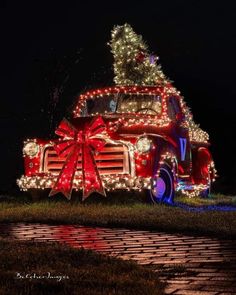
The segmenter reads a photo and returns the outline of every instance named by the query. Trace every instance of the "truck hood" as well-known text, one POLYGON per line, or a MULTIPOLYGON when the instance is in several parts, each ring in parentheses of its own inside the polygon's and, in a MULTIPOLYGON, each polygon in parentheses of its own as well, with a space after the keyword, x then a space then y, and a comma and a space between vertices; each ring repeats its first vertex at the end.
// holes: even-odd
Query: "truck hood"
MULTIPOLYGON (((141 120, 146 123, 150 119, 150 115, 145 115, 141 114, 137 119, 137 116, 130 114, 126 114, 123 116, 120 114, 109 114, 107 115, 103 115, 101 116, 105 123, 108 131, 111 137, 126 137, 126 139, 129 134, 131 137, 144 134, 150 134, 163 135, 167 133, 167 128, 158 126, 158 118, 154 117, 152 124, 148 124, 144 125, 136 120, 141 120), (154 119, 156 121, 156 125, 155 123, 154 119)), ((85 126, 91 123, 97 117, 77 117, 79 118, 74 118, 69 121, 79 130, 84 130, 85 126)))

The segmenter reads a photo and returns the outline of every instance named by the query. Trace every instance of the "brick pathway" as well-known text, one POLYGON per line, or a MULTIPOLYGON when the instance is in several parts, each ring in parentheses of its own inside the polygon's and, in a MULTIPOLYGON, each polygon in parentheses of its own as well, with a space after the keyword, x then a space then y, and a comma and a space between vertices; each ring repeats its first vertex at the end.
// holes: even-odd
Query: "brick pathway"
POLYGON ((222 240, 201 236, 197 237, 178 234, 170 234, 159 232, 129 230, 123 229, 94 228, 82 226, 34 224, 0 224, 0 236, 21 240, 48 241, 56 241, 65 243, 76 248, 82 247, 98 251, 125 259, 131 259, 136 261, 140 264, 146 265, 154 270, 161 279, 168 283, 164 293, 168 294, 206 294, 211 295, 236 294, 236 241, 232 240, 222 240))

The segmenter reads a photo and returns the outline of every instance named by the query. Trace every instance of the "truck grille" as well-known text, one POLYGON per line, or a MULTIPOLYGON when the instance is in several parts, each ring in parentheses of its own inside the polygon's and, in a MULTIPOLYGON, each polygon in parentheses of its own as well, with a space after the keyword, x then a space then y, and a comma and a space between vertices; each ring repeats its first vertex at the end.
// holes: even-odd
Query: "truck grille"
MULTIPOLYGON (((100 175, 121 174, 129 174, 129 157, 128 148, 123 145, 117 145, 107 144, 100 153, 94 156, 100 175)), ((51 145, 45 149, 44 155, 43 168, 43 172, 48 172, 54 174, 59 174, 60 170, 61 170, 66 159, 66 157, 59 157, 51 145)), ((78 158, 77 171, 77 175, 82 173, 81 170, 82 170, 81 153, 78 158)))

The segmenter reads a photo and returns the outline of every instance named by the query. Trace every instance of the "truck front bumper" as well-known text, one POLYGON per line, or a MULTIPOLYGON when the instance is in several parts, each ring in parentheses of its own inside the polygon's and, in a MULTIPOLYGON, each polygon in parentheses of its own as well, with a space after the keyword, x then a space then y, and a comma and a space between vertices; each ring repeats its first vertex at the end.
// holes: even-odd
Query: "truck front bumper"
MULTIPOLYGON (((146 178, 142 177, 132 177, 129 175, 101 175, 101 179, 104 187, 107 191, 120 190, 118 189, 127 190, 134 190, 151 189, 152 187, 153 181, 151 177, 146 178)), ((20 189, 26 191, 29 189, 41 189, 52 188, 56 182, 57 176, 46 175, 40 176, 23 176, 16 181, 20 189)), ((73 189, 78 190, 82 190, 83 186, 82 185, 82 178, 75 178, 73 181, 73 189)))

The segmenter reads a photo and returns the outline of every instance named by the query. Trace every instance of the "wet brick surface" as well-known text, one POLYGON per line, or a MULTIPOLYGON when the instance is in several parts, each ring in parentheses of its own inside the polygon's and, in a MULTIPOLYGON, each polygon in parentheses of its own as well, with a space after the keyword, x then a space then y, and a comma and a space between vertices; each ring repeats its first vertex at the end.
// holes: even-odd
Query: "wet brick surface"
POLYGON ((206 294, 211 295, 236 294, 236 241, 232 240, 222 240, 201 236, 197 237, 178 234, 169 234, 161 232, 141 231, 136 230, 120 229, 98 228, 73 225, 21 224, 0 224, 0 236, 7 238, 19 240, 29 240, 47 242, 55 241, 67 244, 75 248, 83 247, 87 249, 92 249, 100 252, 127 260, 131 259, 136 261, 140 264, 145 265, 155 271, 160 278, 168 284, 165 290, 165 294, 206 294))

